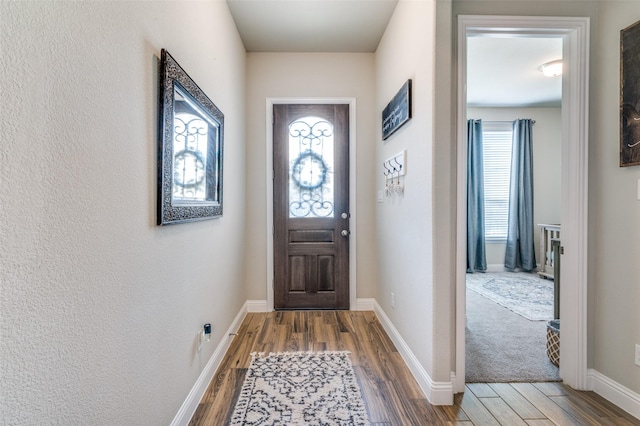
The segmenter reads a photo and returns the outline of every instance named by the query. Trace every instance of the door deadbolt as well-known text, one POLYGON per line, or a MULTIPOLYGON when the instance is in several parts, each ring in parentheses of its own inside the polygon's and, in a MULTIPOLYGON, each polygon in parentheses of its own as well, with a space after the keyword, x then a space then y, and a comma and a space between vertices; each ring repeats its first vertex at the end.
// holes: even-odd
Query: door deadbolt
POLYGON ((348 237, 350 235, 350 231, 345 229, 341 231, 341 235, 344 237, 348 237))

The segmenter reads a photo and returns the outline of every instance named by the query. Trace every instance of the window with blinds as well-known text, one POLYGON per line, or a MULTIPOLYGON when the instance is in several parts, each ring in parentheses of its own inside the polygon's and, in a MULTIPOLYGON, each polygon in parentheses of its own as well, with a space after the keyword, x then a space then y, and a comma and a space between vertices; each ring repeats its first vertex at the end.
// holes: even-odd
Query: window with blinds
POLYGON ((483 152, 484 182, 485 234, 486 240, 496 242, 506 240, 508 223, 509 195, 512 136, 512 122, 483 122, 483 152))

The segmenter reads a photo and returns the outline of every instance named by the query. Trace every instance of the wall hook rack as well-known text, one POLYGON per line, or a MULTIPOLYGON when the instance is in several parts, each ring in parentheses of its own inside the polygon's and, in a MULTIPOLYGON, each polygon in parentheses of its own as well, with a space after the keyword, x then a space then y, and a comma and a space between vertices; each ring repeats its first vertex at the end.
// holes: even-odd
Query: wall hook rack
POLYGON ((406 150, 404 150, 383 162, 383 167, 384 169, 383 174, 385 178, 385 191, 388 197, 397 194, 403 194, 404 190, 404 176, 406 173, 406 150), (401 176, 403 178, 401 184, 401 176))

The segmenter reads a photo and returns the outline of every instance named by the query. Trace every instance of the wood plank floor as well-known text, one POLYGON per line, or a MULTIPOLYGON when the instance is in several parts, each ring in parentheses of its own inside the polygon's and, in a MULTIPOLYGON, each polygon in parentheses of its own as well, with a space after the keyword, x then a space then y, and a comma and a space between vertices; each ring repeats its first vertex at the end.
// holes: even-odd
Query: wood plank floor
POLYGON ((351 358, 368 412, 370 423, 375 426, 390 425, 585 425, 640 425, 639 421, 594 393, 575 391, 561 383, 528 383, 468 384, 464 393, 455 396, 453 406, 433 406, 427 400, 373 312, 349 311, 289 311, 265 313, 249 313, 243 322, 189 425, 224 425, 228 424, 253 352, 346 350, 351 352, 351 358))

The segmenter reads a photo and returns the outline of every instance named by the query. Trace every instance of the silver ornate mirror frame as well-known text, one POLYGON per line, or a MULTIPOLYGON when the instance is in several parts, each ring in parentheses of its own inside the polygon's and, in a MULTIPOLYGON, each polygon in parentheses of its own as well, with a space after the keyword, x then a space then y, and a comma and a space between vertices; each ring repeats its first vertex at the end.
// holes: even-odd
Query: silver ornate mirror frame
POLYGON ((160 121, 158 160, 158 225, 164 225, 216 218, 222 216, 222 183, 224 115, 197 85, 166 50, 162 48, 160 66, 160 121))

